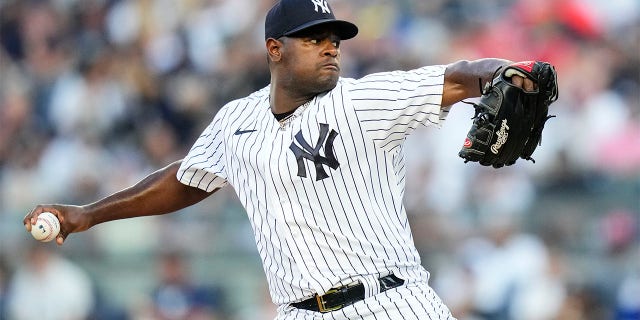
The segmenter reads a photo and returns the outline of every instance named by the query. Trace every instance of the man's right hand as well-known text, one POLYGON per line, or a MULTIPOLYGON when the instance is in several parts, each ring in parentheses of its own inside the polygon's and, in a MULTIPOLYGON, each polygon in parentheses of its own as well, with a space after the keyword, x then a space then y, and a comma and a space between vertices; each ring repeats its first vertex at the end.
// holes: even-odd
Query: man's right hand
POLYGON ((87 214, 84 214, 84 208, 79 206, 63 205, 38 205, 33 209, 24 217, 23 222, 27 231, 30 232, 32 227, 36 222, 39 215, 44 212, 51 212, 57 217, 60 223, 60 232, 56 238, 56 242, 58 245, 62 245, 67 237, 71 233, 84 231, 92 227, 87 214))

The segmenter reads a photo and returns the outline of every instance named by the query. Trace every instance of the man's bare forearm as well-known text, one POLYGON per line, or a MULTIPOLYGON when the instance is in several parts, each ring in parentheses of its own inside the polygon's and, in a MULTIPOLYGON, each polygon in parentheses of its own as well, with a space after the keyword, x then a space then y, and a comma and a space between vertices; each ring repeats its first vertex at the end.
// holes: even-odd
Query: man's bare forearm
POLYGON ((449 106, 467 98, 477 97, 481 95, 481 89, 479 83, 483 84, 491 80, 497 69, 511 63, 511 61, 502 59, 487 58, 471 61, 464 60, 458 61, 448 65, 445 74, 445 84, 442 105, 449 106))
POLYGON ((185 185, 177 180, 176 174, 180 165, 180 160, 151 174, 133 186, 111 195, 94 203, 84 206, 84 213, 90 217, 90 226, 109 221, 143 216, 160 215, 176 211, 194 204, 203 200, 214 192, 207 192, 203 190, 185 185))

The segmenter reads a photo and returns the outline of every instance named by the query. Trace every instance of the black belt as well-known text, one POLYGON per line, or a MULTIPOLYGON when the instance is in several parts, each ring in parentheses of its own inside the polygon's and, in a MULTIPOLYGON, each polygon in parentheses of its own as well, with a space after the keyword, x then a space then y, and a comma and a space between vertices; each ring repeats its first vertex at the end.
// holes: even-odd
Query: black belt
MULTIPOLYGON (((356 284, 348 285, 331 289, 321 296, 316 294, 314 297, 295 303, 290 304, 294 307, 322 313, 335 311, 352 304, 365 298, 364 286, 360 281, 356 284)), ((404 284, 404 280, 392 274, 378 279, 380 286, 380 293, 404 284)))

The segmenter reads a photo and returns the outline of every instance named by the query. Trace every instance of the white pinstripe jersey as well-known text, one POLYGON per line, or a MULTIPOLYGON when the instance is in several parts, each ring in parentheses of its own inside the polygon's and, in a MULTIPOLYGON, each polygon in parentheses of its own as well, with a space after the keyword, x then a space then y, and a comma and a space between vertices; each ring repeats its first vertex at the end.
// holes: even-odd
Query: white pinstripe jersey
POLYGON ((359 79, 341 78, 333 90, 316 96, 300 115, 281 129, 270 108, 268 87, 224 106, 197 140, 183 162, 177 176, 182 183, 209 191, 227 184, 233 186, 249 217, 274 304, 282 304, 300 300, 342 284, 347 284, 363 276, 378 276, 392 272, 409 282, 428 278, 415 247, 403 204, 405 180, 405 163, 403 145, 406 135, 421 125, 440 124, 449 110, 441 107, 445 66, 430 66, 410 71, 398 71, 372 74, 359 79))

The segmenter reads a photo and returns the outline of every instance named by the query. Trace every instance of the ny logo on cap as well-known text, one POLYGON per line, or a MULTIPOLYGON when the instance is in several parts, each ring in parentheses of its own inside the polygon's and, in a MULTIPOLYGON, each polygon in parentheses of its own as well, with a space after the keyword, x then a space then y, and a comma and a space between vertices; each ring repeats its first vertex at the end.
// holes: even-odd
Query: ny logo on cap
POLYGON ((319 6, 323 14, 327 13, 331 13, 329 9, 329 6, 326 0, 312 0, 310 1, 314 4, 314 8, 316 12, 319 12, 318 9, 319 6))

